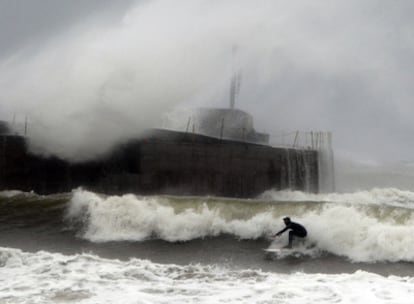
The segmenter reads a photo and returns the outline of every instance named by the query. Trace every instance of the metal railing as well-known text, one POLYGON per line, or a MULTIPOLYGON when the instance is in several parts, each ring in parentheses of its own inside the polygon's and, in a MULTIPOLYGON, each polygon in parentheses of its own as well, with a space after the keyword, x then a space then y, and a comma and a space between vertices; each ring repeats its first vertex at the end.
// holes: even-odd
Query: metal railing
POLYGON ((323 131, 291 131, 287 132, 281 130, 279 134, 271 134, 269 144, 272 146, 307 149, 319 150, 327 148, 332 146, 332 133, 323 131))

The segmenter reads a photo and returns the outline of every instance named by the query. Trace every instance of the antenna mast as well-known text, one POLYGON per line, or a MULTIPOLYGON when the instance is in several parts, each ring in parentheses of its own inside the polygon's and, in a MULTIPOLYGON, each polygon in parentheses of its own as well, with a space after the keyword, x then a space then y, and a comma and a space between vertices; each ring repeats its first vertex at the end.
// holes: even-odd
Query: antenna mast
POLYGON ((241 71, 239 70, 235 71, 236 63, 236 58, 238 47, 234 45, 232 50, 233 68, 232 77, 230 87, 230 109, 234 109, 235 107, 236 96, 239 94, 241 82, 241 71))

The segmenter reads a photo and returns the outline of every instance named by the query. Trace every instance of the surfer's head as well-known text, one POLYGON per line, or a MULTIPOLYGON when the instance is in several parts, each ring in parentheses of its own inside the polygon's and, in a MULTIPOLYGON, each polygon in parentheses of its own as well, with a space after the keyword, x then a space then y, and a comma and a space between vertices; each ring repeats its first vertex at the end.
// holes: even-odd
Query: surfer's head
POLYGON ((284 223, 287 225, 291 222, 290 218, 288 217, 284 217, 286 218, 283 218, 284 223))

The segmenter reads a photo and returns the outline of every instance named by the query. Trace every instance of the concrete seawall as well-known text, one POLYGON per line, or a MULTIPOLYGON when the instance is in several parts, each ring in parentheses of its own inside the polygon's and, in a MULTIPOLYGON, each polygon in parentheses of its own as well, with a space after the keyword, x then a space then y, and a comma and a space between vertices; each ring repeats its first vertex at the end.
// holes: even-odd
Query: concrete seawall
POLYGON ((275 148, 269 146, 217 139, 200 135, 163 130, 155 130, 143 139, 132 140, 116 147, 107 157, 98 160, 79 163, 73 163, 53 157, 46 158, 29 153, 25 137, 0 134, 0 189, 14 189, 26 191, 34 191, 40 194, 66 192, 81 186, 94 191, 110 194, 134 193, 139 194, 209 195, 232 197, 254 197, 271 188, 279 190, 287 188, 310 192, 318 192, 318 152, 314 150, 306 150, 275 148))

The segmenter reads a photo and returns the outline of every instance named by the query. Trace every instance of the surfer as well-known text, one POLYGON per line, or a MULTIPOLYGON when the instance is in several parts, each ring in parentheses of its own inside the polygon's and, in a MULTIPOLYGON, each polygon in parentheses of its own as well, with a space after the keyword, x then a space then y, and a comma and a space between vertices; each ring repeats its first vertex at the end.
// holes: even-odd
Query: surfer
POLYGON ((289 217, 284 217, 283 220, 286 226, 286 227, 277 233, 276 232, 275 236, 279 236, 286 231, 290 229, 289 234, 289 241, 288 245, 283 248, 292 248, 292 243, 294 236, 302 238, 304 238, 307 236, 307 232, 305 228, 301 225, 297 223, 291 221, 289 217))

